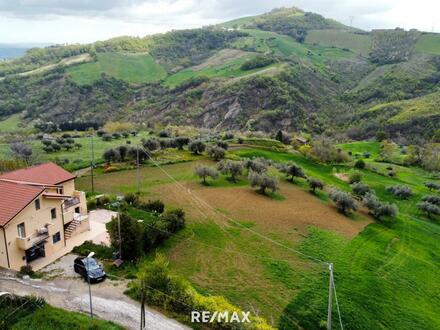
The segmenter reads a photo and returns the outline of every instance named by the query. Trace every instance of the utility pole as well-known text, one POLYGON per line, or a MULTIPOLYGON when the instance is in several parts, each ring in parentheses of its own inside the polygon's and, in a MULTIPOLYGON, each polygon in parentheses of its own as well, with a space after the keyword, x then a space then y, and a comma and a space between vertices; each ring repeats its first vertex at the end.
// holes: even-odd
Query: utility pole
POLYGON ((145 313, 145 291, 144 279, 142 279, 141 282, 141 320, 140 329, 143 330, 144 330, 146 326, 145 313))
POLYGON ((118 216, 117 214, 118 222, 118 229, 119 247, 119 259, 123 260, 122 259, 122 242, 121 231, 120 214, 120 208, 118 203, 118 216))
POLYGON ((327 326, 327 329, 330 330, 332 329, 332 307, 333 287, 333 263, 330 263, 329 266, 329 287, 328 306, 327 326))
POLYGON ((92 153, 91 170, 91 175, 92 191, 92 195, 94 192, 94 142, 93 138, 94 134, 92 130, 91 139, 91 147, 92 153))
POLYGON ((139 147, 138 143, 136 148, 137 152, 137 193, 140 194, 140 177, 139 160, 139 147))

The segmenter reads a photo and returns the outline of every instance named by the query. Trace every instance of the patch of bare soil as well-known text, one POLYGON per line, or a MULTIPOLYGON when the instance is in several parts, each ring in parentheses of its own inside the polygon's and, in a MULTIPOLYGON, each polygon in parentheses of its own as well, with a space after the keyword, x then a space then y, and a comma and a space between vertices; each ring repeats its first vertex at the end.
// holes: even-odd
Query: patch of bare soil
POLYGON ((334 176, 339 179, 343 181, 348 183, 349 181, 349 177, 347 173, 333 173, 334 176))
POLYGON ((224 64, 233 60, 243 57, 247 56, 252 53, 240 50, 232 49, 225 49, 220 51, 200 64, 191 68, 192 70, 197 71, 210 67, 224 64))
POLYGON ((192 219, 201 219, 203 212, 207 212, 213 220, 227 224, 227 219, 215 212, 211 211, 203 202, 204 201, 214 208, 223 212, 235 220, 242 221, 251 221, 256 223, 258 227, 268 232, 285 233, 293 231, 307 233, 307 227, 312 225, 325 229, 334 231, 348 238, 353 238, 371 221, 367 219, 353 220, 337 212, 335 208, 330 205, 325 204, 309 193, 291 184, 281 182, 280 193, 285 199, 281 201, 275 200, 257 193, 249 187, 225 188, 214 188, 206 187, 196 183, 185 183, 185 188, 187 192, 173 184, 162 185, 154 188, 154 192, 160 195, 163 200, 174 205, 183 207, 189 214, 192 219))

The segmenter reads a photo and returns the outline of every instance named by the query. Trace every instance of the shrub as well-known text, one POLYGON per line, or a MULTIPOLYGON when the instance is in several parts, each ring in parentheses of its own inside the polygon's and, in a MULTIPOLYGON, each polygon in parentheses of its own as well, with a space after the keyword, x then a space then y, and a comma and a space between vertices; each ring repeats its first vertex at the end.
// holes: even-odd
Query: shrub
POLYGON ((412 196, 412 191, 410 187, 403 185, 394 185, 396 186, 391 186, 386 188, 388 192, 392 193, 392 194, 401 199, 407 199, 412 196))
POLYGON ((148 202, 139 204, 139 208, 140 208, 146 211, 151 212, 158 213, 160 214, 164 212, 165 207, 164 203, 160 200, 152 200, 154 201, 149 200, 148 202))
POLYGON ((109 149, 105 151, 103 155, 104 160, 109 164, 112 162, 116 161, 119 159, 119 155, 115 149, 109 149))
POLYGON ((372 192, 372 189, 366 184, 359 182, 358 183, 354 183, 352 186, 352 190, 355 195, 358 196, 364 196, 367 194, 372 192))
POLYGON ((225 161, 221 161, 218 165, 218 170, 222 173, 226 175, 229 175, 229 177, 232 182, 236 182, 236 180, 237 176, 241 175, 243 171, 243 163, 240 161, 223 160, 225 161))
POLYGON ((188 137, 176 137, 174 140, 174 142, 176 146, 179 150, 183 150, 183 148, 184 146, 189 144, 190 141, 188 137))
POLYGON ((225 149, 218 147, 215 146, 208 149, 208 154, 212 157, 214 161, 218 161, 224 158, 225 156, 225 149))
POLYGON ((194 173, 198 176, 203 179, 203 183, 206 184, 207 184, 206 178, 209 177, 213 178, 211 179, 215 179, 218 177, 218 173, 215 168, 210 167, 206 166, 197 166, 194 171, 194 173))
POLYGON ((188 148, 194 155, 198 155, 204 152, 206 148, 206 145, 200 140, 194 140, 189 144, 188 148))
POLYGON ((228 144, 227 142, 223 141, 217 141, 217 147, 221 148, 225 150, 227 150, 229 145, 228 144))
POLYGON ((159 132, 158 136, 163 138, 167 138, 171 137, 171 133, 170 132, 166 130, 163 130, 159 132))
POLYGON ((114 249, 105 245, 92 243, 94 242, 90 240, 86 241, 82 244, 73 248, 72 252, 82 256, 87 256, 91 251, 95 252, 97 258, 102 259, 112 259, 112 254, 113 256, 114 249))
POLYGON ((308 181, 309 186, 312 192, 315 193, 317 188, 318 189, 323 190, 325 185, 324 184, 323 182, 315 178, 309 178, 308 181))
POLYGON ((353 171, 351 172, 350 172, 348 177, 349 181, 350 184, 357 183, 361 181, 362 179, 362 173, 361 173, 357 171, 353 171))
POLYGON ((348 215, 351 211, 355 211, 357 208, 356 204, 353 198, 347 193, 337 189, 333 188, 330 192, 329 195, 330 199, 336 204, 338 210, 344 214, 348 215))
POLYGON ((96 201, 95 199, 91 199, 87 201, 87 208, 88 210, 92 210, 96 209, 97 205, 96 201))
POLYGON ((433 215, 440 215, 440 207, 438 206, 425 201, 418 203, 417 206, 421 211, 427 214, 429 218, 432 218, 433 215))
POLYGON ((428 196, 424 196, 422 199, 423 202, 427 202, 435 205, 440 206, 440 198, 439 196, 429 195, 428 196))
POLYGON ((139 203, 139 196, 137 194, 133 193, 126 193, 124 196, 124 201, 130 205, 135 206, 137 206, 139 203))
POLYGON ((366 166, 366 164, 364 160, 360 159, 356 161, 354 165, 355 168, 360 169, 364 169, 366 166))
POLYGON ((246 62, 241 65, 241 69, 245 71, 251 70, 267 66, 275 62, 275 59, 271 57, 264 55, 259 55, 254 58, 246 61, 246 62))
POLYGON ((149 152, 153 152, 159 149, 160 147, 160 143, 155 139, 144 139, 142 142, 143 147, 149 152))
POLYGON ((182 229, 185 225, 185 213, 181 208, 169 211, 168 211, 162 215, 161 220, 166 222, 167 224, 167 228, 169 232, 174 233, 182 229))
POLYGON ((433 190, 440 190, 440 184, 433 182, 426 182, 425 185, 428 189, 432 191, 433 190))
POLYGON ((102 140, 107 142, 112 140, 112 135, 106 133, 102 135, 102 140))
POLYGON ((33 269, 31 265, 23 265, 25 266, 21 266, 20 271, 19 270, 20 275, 27 275, 31 277, 34 276, 35 272, 34 273, 33 269))
POLYGON ((251 187, 259 187, 259 193, 264 194, 266 194, 266 190, 269 189, 273 192, 272 193, 278 190, 278 182, 276 178, 277 177, 273 177, 269 176, 265 173, 261 173, 255 172, 251 170, 249 173, 248 177, 251 187))
POLYGON ((123 145, 120 146, 116 148, 118 149, 116 149, 119 155, 119 157, 121 161, 125 161, 126 158, 128 154, 128 150, 127 146, 123 145))
POLYGON ((364 205, 369 209, 370 213, 374 217, 379 220, 384 216, 392 218, 396 217, 398 210, 397 205, 393 204, 382 202, 377 198, 375 194, 371 193, 368 193, 364 196, 363 201, 364 205))

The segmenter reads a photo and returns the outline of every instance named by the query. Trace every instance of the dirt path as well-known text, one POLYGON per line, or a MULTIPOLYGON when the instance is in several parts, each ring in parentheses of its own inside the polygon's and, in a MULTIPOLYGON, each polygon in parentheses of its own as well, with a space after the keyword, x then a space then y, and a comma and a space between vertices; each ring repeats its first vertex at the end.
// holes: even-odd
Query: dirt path
MULTIPOLYGON (((2 275, 0 277, 0 291, 5 291, 20 295, 37 295, 42 297, 51 305, 68 310, 88 313, 90 310, 88 288, 87 283, 80 279, 74 279, 60 278, 48 281, 44 280, 20 279, 13 277, 2 275)), ((140 304, 124 295, 125 283, 121 282, 116 282, 108 280, 102 283, 92 285, 92 299, 93 312, 97 317, 117 323, 129 329, 138 329, 140 322, 140 304)), ((146 308, 146 329, 171 330, 190 329, 152 309, 146 308)))

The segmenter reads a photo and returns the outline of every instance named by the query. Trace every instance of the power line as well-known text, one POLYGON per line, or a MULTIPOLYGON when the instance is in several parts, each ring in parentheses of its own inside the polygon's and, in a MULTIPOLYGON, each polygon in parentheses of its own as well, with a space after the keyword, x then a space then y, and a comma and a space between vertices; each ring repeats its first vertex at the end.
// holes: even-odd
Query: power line
POLYGON ((335 277, 331 276, 333 287, 334 294, 335 296, 335 300, 337 308, 337 309, 341 330, 343 330, 343 324, 342 322, 340 310, 337 296, 336 287, 334 282, 334 278, 335 277))
MULTIPOLYGON (((226 215, 220 212, 213 207, 202 199, 195 197, 198 201, 202 203, 208 208, 214 212, 220 215, 226 219, 248 231, 274 244, 284 248, 302 256, 318 263, 329 264, 329 262, 324 261, 295 249, 268 237, 246 226, 226 215)), ((157 167, 167 176, 174 182, 193 196, 190 189, 185 187, 172 176, 165 170, 155 161, 150 157, 150 159, 156 167, 157 167)), ((141 148, 148 156, 148 153, 141 147, 141 148)))

